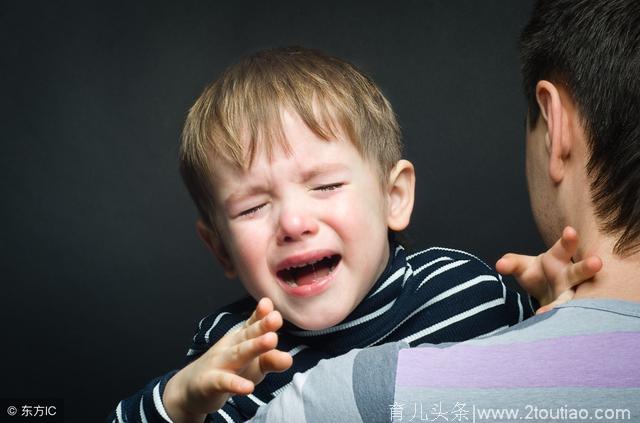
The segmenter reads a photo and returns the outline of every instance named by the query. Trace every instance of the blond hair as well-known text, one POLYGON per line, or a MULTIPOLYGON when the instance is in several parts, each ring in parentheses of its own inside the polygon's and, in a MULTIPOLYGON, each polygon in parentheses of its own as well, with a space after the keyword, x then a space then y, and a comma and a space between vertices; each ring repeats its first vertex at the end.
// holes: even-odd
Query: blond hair
POLYGON ((282 132, 281 111, 286 109, 297 114, 315 135, 326 140, 336 138, 338 132, 345 135, 365 159, 377 164, 382 180, 386 179, 389 171, 401 157, 402 147, 399 126, 390 104, 372 80, 349 63, 316 50, 298 47, 288 47, 262 51, 249 56, 228 68, 219 78, 206 88, 189 111, 183 131, 180 152, 180 172, 203 220, 211 226, 214 211, 212 183, 215 161, 221 160, 243 169, 250 167, 258 148, 263 149, 270 158, 275 146, 289 151, 289 145, 282 132))

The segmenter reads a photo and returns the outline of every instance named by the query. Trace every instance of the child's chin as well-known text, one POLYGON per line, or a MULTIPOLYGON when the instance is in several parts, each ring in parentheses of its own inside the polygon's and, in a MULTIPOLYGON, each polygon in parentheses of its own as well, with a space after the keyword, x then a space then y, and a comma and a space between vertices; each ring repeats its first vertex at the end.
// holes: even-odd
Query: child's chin
POLYGON ((291 319, 290 322, 300 328, 305 330, 309 330, 313 331, 326 329, 336 325, 343 321, 346 317, 346 315, 338 314, 334 316, 323 314, 321 318, 315 319, 309 319, 309 316, 305 316, 304 318, 300 319, 291 319))

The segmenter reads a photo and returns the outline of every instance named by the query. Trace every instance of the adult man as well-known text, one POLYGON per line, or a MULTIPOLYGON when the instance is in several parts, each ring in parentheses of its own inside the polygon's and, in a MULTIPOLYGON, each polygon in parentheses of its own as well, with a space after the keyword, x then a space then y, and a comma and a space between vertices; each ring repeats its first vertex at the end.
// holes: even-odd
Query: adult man
MULTIPOLYGON (((456 344, 426 345, 409 350, 406 344, 394 344, 351 352, 340 358, 320 363, 314 370, 294 378, 293 385, 257 414, 255 421, 347 421, 351 422, 400 421, 617 420, 640 420, 640 361, 636 360, 640 344, 640 77, 640 3, 636 0, 541 0, 536 3, 532 17, 521 37, 524 86, 529 108, 527 131, 527 173, 532 207, 538 228, 548 244, 559 237, 563 227, 572 224, 581 236, 574 259, 597 255, 603 259, 604 267, 594 278, 578 287, 573 301, 492 336, 456 344)), ((498 263, 498 269, 507 273, 515 270, 512 257, 498 263)))

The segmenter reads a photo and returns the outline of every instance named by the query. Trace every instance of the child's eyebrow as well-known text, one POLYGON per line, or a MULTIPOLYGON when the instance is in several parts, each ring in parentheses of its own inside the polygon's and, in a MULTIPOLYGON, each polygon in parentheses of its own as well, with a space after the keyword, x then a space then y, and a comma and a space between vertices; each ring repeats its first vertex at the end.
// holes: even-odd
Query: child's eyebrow
POLYGON ((310 180, 320 175, 347 170, 348 166, 342 163, 324 163, 302 171, 301 176, 302 181, 305 182, 310 180))
POLYGON ((257 194, 264 192, 266 188, 260 184, 255 185, 251 185, 244 189, 238 190, 240 191, 235 191, 227 197, 224 201, 224 206, 228 209, 232 204, 252 195, 257 194))

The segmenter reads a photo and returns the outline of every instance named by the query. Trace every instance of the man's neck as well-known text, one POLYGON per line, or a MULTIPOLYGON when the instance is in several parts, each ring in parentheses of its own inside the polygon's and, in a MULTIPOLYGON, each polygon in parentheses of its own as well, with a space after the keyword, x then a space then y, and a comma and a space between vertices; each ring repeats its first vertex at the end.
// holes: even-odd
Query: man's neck
POLYGON ((613 253, 613 248, 615 244, 615 238, 599 236, 595 237, 583 236, 581 245, 575 258, 579 260, 592 255, 597 255, 603 260, 603 266, 600 272, 592 279, 579 285, 576 290, 575 299, 588 298, 609 298, 640 302, 640 252, 629 256, 622 257, 613 253))

